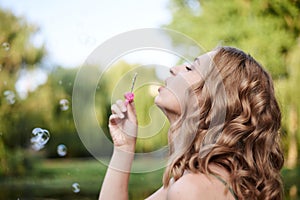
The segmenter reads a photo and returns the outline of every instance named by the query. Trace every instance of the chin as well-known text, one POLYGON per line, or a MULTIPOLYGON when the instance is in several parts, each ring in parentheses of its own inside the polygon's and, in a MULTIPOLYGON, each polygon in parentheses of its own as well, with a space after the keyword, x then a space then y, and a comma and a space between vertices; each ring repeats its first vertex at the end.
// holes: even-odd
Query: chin
POLYGON ((157 95, 154 100, 155 105, 158 107, 165 113, 165 107, 166 109, 165 103, 162 98, 158 95, 157 95))
POLYGON ((156 106, 160 108, 164 114, 168 117, 170 115, 180 115, 180 113, 181 113, 179 108, 181 108, 175 103, 173 103, 172 98, 168 98, 167 100, 159 95, 155 97, 154 102, 156 105, 156 106))
POLYGON ((162 108, 161 105, 162 107, 162 103, 160 98, 159 95, 157 95, 154 100, 154 102, 156 105, 157 106, 160 108, 162 108))

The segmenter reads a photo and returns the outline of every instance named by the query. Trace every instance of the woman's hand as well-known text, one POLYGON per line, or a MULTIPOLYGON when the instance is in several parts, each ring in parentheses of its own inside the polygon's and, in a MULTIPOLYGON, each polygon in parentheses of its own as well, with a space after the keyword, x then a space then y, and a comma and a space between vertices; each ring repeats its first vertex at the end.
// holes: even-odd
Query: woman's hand
POLYGON ((99 197, 99 200, 116 199, 128 199, 128 185, 131 167, 134 159, 134 154, 136 141, 137 131, 137 119, 136 114, 135 107, 132 101, 125 101, 119 100, 111 106, 112 113, 109 119, 109 125, 110 133, 112 137, 114 144, 114 151, 110 162, 104 179, 99 197))
POLYGON ((117 100, 116 103, 111 106, 112 115, 109 118, 109 128, 112 139, 115 147, 125 151, 134 152, 135 148, 137 132, 137 119, 136 114, 135 107, 133 102, 129 103, 125 103, 127 102, 121 100, 117 100))

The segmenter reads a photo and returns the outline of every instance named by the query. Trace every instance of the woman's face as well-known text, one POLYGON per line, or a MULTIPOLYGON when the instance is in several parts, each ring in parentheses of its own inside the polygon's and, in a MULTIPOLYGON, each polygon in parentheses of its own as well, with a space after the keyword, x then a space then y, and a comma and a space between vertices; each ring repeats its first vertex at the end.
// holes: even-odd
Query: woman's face
POLYGON ((165 80, 165 86, 160 87, 158 96, 155 99, 155 104, 166 114, 168 118, 176 120, 177 117, 181 115, 182 111, 182 106, 184 102, 184 98, 186 90, 192 85, 200 81, 203 76, 200 74, 208 68, 211 63, 211 61, 216 52, 214 50, 213 52, 209 52, 198 57, 195 60, 191 65, 187 64, 178 65, 171 68, 170 71, 171 76, 165 80))

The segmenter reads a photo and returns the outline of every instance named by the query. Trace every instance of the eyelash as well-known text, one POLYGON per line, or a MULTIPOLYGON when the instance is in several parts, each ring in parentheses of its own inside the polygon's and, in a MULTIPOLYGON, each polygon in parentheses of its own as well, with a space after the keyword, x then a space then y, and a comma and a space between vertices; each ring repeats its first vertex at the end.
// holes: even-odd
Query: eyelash
POLYGON ((191 71, 192 70, 189 66, 185 66, 185 67, 187 71, 191 71))
POLYGON ((187 71, 191 71, 192 69, 191 65, 192 67, 192 65, 186 62, 185 64, 184 62, 184 65, 187 71))
POLYGON ((192 71, 191 65, 192 66, 190 63, 186 62, 182 65, 184 65, 187 71, 192 71))

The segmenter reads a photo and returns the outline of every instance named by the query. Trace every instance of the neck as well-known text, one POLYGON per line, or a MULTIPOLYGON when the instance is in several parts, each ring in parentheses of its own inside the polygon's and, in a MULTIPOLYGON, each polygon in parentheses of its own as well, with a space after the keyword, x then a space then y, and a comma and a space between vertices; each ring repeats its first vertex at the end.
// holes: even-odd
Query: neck
POLYGON ((168 119, 168 120, 170 124, 171 127, 178 119, 179 119, 180 115, 171 111, 163 109, 164 110, 162 110, 168 119))

